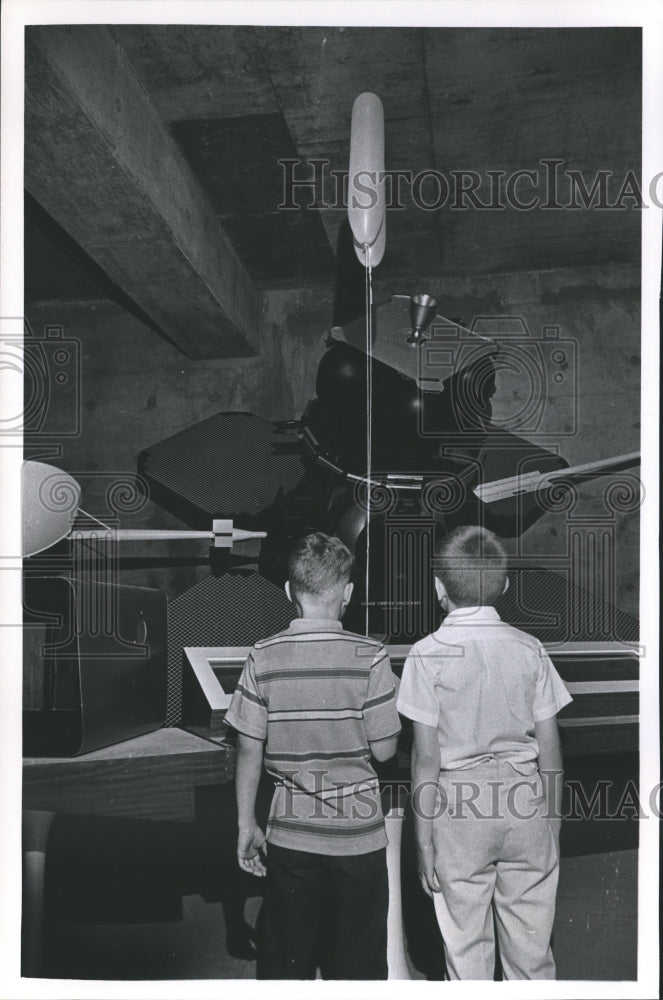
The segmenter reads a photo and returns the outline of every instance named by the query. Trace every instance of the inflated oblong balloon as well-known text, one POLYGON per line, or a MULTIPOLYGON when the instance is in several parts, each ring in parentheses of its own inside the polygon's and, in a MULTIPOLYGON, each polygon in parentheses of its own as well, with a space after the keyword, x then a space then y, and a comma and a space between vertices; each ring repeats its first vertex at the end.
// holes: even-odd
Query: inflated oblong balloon
POLYGON ((374 243, 367 248, 367 249, 354 243, 354 247, 357 258, 364 267, 375 267, 381 262, 386 248, 386 231, 387 225, 385 216, 382 225, 374 243))
POLYGON ((348 190, 348 216, 355 244, 360 247, 371 246, 375 243, 383 226, 385 214, 384 111, 381 99, 370 91, 359 95, 354 101, 352 114, 348 190))

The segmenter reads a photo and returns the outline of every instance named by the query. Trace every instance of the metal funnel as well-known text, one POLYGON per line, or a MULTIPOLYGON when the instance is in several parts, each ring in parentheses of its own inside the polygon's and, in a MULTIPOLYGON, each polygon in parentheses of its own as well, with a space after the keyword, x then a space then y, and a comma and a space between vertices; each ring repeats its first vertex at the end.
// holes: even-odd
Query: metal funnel
POLYGON ((433 297, 424 293, 419 293, 411 297, 410 308, 410 316, 412 327, 411 333, 408 338, 407 342, 411 344, 420 344, 424 338, 422 335, 434 316, 437 306, 437 300, 433 297))

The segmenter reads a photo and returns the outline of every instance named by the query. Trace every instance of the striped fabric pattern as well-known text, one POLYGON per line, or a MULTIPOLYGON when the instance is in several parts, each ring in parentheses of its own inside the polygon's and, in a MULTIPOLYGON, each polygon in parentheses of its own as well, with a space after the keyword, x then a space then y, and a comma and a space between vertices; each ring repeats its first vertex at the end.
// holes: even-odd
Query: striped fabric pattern
POLYGON ((295 619, 287 630, 257 643, 248 657, 225 721, 241 732, 265 742, 265 768, 277 780, 267 831, 268 841, 282 847, 330 855, 369 853, 386 845, 378 782, 371 760, 369 743, 394 736, 400 731, 393 674, 385 647, 372 639, 346 632, 338 621, 322 619, 295 619))

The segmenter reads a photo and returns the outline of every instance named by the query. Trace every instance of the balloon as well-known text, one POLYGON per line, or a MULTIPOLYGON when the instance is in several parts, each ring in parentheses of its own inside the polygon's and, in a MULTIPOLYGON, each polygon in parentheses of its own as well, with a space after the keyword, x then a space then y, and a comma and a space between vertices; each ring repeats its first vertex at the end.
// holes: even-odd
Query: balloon
POLYGON ((368 247, 368 260, 366 249, 362 246, 358 246, 355 242, 354 247, 357 258, 364 267, 370 266, 375 267, 381 262, 386 246, 386 215, 385 217, 382 226, 374 243, 368 247))
POLYGON ((351 130, 348 190, 348 216, 353 235, 357 256, 365 266, 378 264, 385 247, 380 253, 378 246, 374 255, 367 260, 364 247, 372 248, 381 235, 382 243, 386 244, 385 212, 384 113, 382 103, 377 95, 366 92, 359 95, 353 104, 351 130))

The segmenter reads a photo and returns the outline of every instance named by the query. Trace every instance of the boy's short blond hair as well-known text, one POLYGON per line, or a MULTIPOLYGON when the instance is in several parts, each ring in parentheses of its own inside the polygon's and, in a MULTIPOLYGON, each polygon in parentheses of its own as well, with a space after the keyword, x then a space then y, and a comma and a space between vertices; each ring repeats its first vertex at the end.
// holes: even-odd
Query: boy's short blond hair
POLYGON ((339 538, 316 532, 304 537, 296 543, 290 554, 288 562, 290 589, 293 595, 306 594, 320 598, 339 586, 349 583, 353 560, 352 554, 339 538))
POLYGON ((443 584, 451 601, 457 606, 466 607, 493 605, 504 591, 507 575, 507 556, 501 541, 493 532, 478 526, 462 526, 451 531, 437 546, 434 559, 434 574, 443 584))

